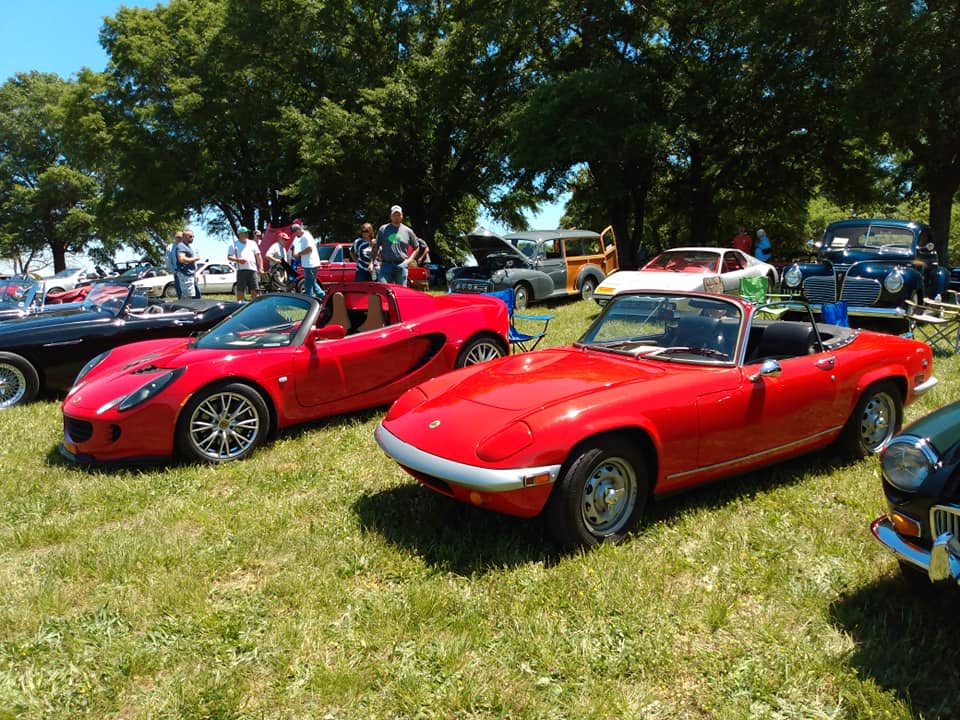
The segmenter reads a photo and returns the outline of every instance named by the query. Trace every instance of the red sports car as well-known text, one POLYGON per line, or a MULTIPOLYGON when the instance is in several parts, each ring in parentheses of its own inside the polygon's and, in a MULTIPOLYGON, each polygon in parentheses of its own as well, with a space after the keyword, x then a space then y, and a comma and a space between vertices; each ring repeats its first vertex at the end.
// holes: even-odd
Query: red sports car
POLYGON ((249 303, 199 338, 146 341, 119 347, 92 359, 81 371, 63 403, 64 435, 61 451, 70 459, 95 463, 165 458, 175 453, 198 461, 221 462, 245 458, 279 428, 321 417, 388 404, 412 386, 453 369, 496 358, 507 353, 508 316, 504 304, 495 298, 436 296, 382 283, 348 283, 332 286, 323 303, 301 294, 269 294, 249 303))
POLYGON ((636 525, 650 500, 659 495, 760 467, 837 442, 846 455, 858 457, 881 450, 901 426, 903 406, 934 385, 930 346, 913 340, 817 323, 804 305, 756 306, 729 296, 659 291, 629 291, 615 296, 577 344, 520 355, 438 377, 408 391, 394 403, 374 433, 381 447, 417 480, 439 493, 481 507, 522 517, 544 514, 549 531, 567 548, 619 540, 636 525))

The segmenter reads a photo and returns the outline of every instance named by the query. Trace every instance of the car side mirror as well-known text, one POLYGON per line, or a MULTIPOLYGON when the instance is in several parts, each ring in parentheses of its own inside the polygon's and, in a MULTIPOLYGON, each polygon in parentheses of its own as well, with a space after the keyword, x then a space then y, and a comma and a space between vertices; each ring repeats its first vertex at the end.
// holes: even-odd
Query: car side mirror
POLYGON ((782 372, 782 368, 779 362, 774 359, 765 359, 762 363, 758 371, 747 378, 752 382, 757 382, 765 377, 778 377, 782 372))

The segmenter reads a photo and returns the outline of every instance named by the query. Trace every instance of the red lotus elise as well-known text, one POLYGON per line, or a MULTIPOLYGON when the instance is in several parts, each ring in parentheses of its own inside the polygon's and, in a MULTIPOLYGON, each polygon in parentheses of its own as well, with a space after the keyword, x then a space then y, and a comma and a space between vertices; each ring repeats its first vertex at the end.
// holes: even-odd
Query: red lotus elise
POLYGON ((507 353, 508 316, 504 304, 497 299, 455 295, 433 296, 401 287, 377 283, 346 283, 332 286, 323 302, 298 294, 269 294, 249 303, 199 338, 145 341, 116 348, 92 359, 81 371, 63 403, 64 435, 61 452, 72 460, 96 463, 166 458, 176 453, 197 461, 222 462, 246 458, 275 431, 286 426, 326 416, 388 404, 410 387, 450 370, 499 357, 507 353))
POLYGON ((396 401, 374 433, 382 449, 418 480, 437 492, 474 505, 522 517, 544 514, 549 531, 568 549, 621 539, 638 523, 648 502, 655 496, 753 469, 836 443, 847 454, 858 458, 881 450, 900 428, 903 406, 934 385, 930 347, 914 340, 818 323, 804 304, 756 305, 729 296, 660 291, 628 291, 615 296, 577 344, 515 356, 436 378, 408 391, 396 401))

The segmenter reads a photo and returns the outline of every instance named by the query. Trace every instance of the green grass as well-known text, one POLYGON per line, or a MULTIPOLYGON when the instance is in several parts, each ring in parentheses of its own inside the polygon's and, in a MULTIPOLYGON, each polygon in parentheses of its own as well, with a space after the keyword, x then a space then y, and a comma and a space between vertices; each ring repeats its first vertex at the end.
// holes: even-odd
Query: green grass
MULTIPOLYGON (((914 595, 898 577, 895 561, 869 536, 868 523, 884 509, 876 460, 844 465, 831 454, 803 458, 657 502, 638 534, 622 545, 571 555, 557 554, 539 526, 460 505, 422 489, 382 455, 371 436, 382 410, 334 418, 290 430, 246 462, 220 467, 174 465, 137 470, 87 470, 69 465, 55 451, 61 436, 60 404, 50 399, 0 414, 0 718, 895 718, 960 716, 960 683, 956 660, 956 591, 914 595)), ((938 387, 907 413, 912 419, 959 396, 960 360, 937 358, 938 387)), ((571 301, 552 306, 551 344, 573 340, 585 328, 594 306, 571 301)))

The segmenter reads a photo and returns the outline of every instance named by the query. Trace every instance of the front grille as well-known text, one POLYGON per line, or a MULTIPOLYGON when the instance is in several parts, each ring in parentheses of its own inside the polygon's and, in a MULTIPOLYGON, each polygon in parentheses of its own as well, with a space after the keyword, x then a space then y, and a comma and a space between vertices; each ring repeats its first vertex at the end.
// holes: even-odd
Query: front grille
POLYGON ((489 292, 493 290, 493 285, 492 281, 476 280, 455 280, 450 285, 450 291, 455 292, 480 293, 489 292))
POLYGON ((850 305, 857 306, 870 306, 876 304, 880 296, 881 290, 881 285, 879 281, 871 278, 852 278, 848 276, 843 283, 841 290, 841 300, 847 301, 850 305))
POLYGON ((836 280, 834 275, 827 276, 812 276, 805 279, 803 285, 803 293, 808 302, 820 304, 821 303, 832 303, 836 302, 836 280))
POLYGON ((93 431, 92 423, 85 421, 64 416, 64 432, 66 437, 71 441, 78 443, 82 443, 88 441, 92 437, 93 431))
POLYGON ((956 537, 960 537, 960 507, 937 505, 931 509, 931 519, 932 533, 933 539, 945 532, 950 532, 956 537))

